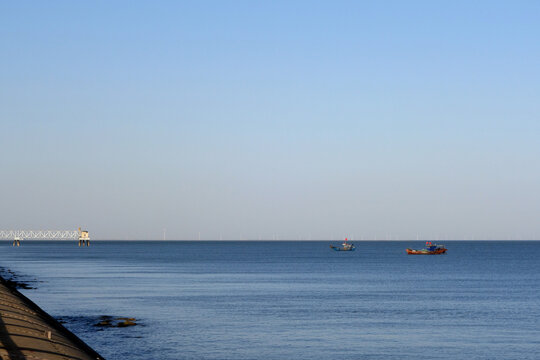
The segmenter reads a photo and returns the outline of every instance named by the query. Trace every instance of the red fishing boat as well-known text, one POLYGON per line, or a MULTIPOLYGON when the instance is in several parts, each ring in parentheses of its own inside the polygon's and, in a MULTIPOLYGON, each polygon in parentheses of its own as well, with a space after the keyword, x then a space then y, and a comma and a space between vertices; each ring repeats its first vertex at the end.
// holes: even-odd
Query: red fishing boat
POLYGON ((443 245, 432 244, 431 242, 426 242, 426 248, 419 250, 412 249, 408 248, 406 250, 407 254, 412 255, 434 255, 445 254, 447 250, 443 245))

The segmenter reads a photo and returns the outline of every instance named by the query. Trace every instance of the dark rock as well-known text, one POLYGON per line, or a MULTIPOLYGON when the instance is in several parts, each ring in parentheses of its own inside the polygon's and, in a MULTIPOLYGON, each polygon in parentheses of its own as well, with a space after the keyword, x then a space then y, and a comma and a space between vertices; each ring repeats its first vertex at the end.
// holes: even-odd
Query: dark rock
POLYGON ((116 325, 118 327, 126 327, 138 325, 135 322, 127 320, 123 320, 125 321, 118 322, 116 325))
POLYGON ((93 326, 103 328, 112 327, 116 327, 120 328, 133 326, 138 325, 135 318, 123 317, 114 318, 111 316, 105 316, 105 315, 100 317, 100 321, 94 324, 93 326))

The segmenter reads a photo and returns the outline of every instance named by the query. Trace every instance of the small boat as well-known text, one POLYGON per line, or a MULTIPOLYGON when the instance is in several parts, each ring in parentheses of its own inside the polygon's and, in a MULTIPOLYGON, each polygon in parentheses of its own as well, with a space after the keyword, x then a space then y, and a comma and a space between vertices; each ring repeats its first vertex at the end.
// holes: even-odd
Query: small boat
POLYGON ((447 250, 443 245, 432 244, 431 242, 426 242, 426 248, 419 250, 412 249, 408 248, 406 250, 407 254, 412 255, 434 255, 445 254, 447 250))
POLYGON ((337 247, 332 245, 329 247, 335 251, 354 251, 355 249, 355 248, 354 244, 347 243, 348 238, 345 238, 345 240, 341 247, 337 247))

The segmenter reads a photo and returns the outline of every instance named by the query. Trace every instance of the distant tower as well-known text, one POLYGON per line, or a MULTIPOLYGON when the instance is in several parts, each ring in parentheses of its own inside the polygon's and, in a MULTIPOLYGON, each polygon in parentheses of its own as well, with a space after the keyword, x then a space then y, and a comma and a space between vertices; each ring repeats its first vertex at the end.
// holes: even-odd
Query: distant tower
POLYGON ((90 245, 90 241, 89 232, 85 230, 81 230, 80 226, 78 230, 79 234, 79 246, 88 246, 90 245))

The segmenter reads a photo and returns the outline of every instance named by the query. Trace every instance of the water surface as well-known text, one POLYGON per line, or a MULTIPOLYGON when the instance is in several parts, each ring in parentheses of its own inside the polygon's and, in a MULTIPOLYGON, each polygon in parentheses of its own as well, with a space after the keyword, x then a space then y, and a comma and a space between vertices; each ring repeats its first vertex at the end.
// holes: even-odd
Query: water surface
POLYGON ((540 343, 540 242, 446 242, 449 254, 437 256, 406 256, 405 247, 422 247, 423 242, 357 242, 356 252, 334 252, 323 242, 95 242, 88 248, 80 248, 73 242, 24 242, 21 247, 12 247, 9 242, 1 243, 0 266, 16 272, 28 279, 38 279, 36 290, 21 290, 50 314, 65 321, 66 326, 109 360, 184 359, 333 359, 538 359, 540 343), (140 325, 127 328, 99 328, 92 325, 103 315, 135 317, 140 325))

